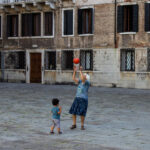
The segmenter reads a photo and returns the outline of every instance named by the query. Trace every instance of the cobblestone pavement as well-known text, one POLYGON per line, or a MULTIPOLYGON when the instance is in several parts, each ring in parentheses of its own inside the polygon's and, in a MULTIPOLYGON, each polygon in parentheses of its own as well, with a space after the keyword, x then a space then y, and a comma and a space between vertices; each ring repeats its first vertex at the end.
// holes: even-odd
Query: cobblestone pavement
POLYGON ((0 150, 150 150, 150 90, 125 89, 121 88, 111 88, 91 87, 89 93, 89 106, 85 124, 86 130, 81 132, 80 128, 80 121, 78 117, 78 129, 72 131, 68 128, 72 125, 71 117, 68 112, 73 100, 76 90, 76 86, 51 85, 29 84, 0 83, 0 150), (63 133, 62 135, 54 134, 56 135, 49 135, 50 118, 51 100, 54 96, 61 100, 61 104, 63 108, 61 119, 61 125, 63 133))

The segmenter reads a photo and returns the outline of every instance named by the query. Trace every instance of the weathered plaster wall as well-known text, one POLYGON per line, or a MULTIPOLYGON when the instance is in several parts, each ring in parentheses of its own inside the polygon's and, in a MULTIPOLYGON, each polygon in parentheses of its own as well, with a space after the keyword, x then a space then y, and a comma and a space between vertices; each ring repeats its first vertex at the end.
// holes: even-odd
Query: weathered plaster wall
POLYGON ((11 70, 5 70, 4 75, 4 81, 7 82, 26 82, 26 75, 25 70, 13 70, 9 69, 11 70))

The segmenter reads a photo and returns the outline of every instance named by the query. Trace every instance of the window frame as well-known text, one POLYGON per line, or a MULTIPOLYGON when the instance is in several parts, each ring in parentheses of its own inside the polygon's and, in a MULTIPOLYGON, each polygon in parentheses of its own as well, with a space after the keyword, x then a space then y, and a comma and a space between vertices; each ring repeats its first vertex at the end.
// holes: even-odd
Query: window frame
MULTIPOLYGON (((27 58, 26 51, 24 50, 10 50, 12 51, 7 50, 5 51, 7 55, 7 53, 13 53, 24 52, 25 54, 25 64, 24 69, 12 68, 6 68, 4 67, 5 70, 19 70, 17 71, 21 70, 19 71, 25 71, 26 70, 27 62, 27 58)), ((5 57, 5 56, 4 55, 4 57, 5 57)), ((4 62, 5 64, 5 61, 4 62)), ((19 62, 18 61, 18 63, 19 63, 19 62)))
POLYGON ((42 30, 41 30, 41 37, 45 37, 46 38, 47 37, 47 38, 54 38, 54 35, 55 35, 55 18, 54 19, 55 15, 54 15, 54 11, 44 11, 43 14, 41 14, 41 17, 43 17, 43 23, 41 18, 41 28, 43 26, 43 33, 42 33, 42 30), (52 29, 53 34, 52 35, 45 35, 45 13, 49 13, 49 12, 52 12, 53 15, 52 16, 53 16, 53 29, 52 29), (43 35, 42 35, 43 34, 43 35))
POLYGON ((2 66, 1 68, 2 64, 2 53, 0 49, 0 70, 2 70, 2 66))
POLYGON ((43 37, 42 34, 42 28, 44 24, 44 22, 42 20, 42 12, 38 11, 34 11, 36 12, 27 12, 19 14, 21 15, 21 21, 20 28, 21 34, 20 32, 21 38, 21 39, 28 38, 39 38, 43 37), (22 36, 22 15, 24 15, 25 14, 40 14, 40 28, 41 32, 40 30, 40 35, 36 36, 31 35, 33 36, 22 36))
POLYGON ((70 50, 62 50, 61 53, 61 70, 68 71, 72 71, 73 69, 73 62, 74 54, 74 50, 72 49, 70 50), (65 53, 66 52, 72 52, 72 68, 66 68, 66 65, 64 68, 62 61, 64 61, 63 58, 63 53, 65 53))
POLYGON ((88 71, 93 71, 93 63, 94 65, 93 60, 93 50, 89 49, 85 49, 87 50, 84 49, 82 50, 80 50, 80 67, 81 65, 81 53, 84 52, 85 54, 84 53, 85 58, 85 62, 84 66, 85 64, 85 70, 83 67, 83 70, 88 71), (86 69, 86 53, 87 53, 90 52, 90 69, 86 69), (92 61, 92 62, 91 63, 91 61, 92 61))
POLYGON ((1 18, 1 22, 0 26, 1 30, 0 39, 3 39, 3 16, 4 15, 0 14, 1 18))
POLYGON ((63 8, 62 11, 62 37, 73 37, 74 36, 74 32, 75 20, 74 21, 75 16, 75 12, 74 8, 63 8), (73 34, 71 35, 64 35, 64 11, 66 11, 67 10, 73 10, 73 34))
MULTIPOLYGON (((95 19, 95 11, 94 6, 85 7, 87 6, 78 8, 78 10, 81 9, 79 10, 89 9, 93 9, 93 20, 92 33, 86 33, 88 34, 83 33, 85 34, 79 34, 78 32, 78 36, 93 36, 94 35, 94 31, 95 19)), ((77 28, 78 28, 78 21, 77 23, 77 28)), ((78 15, 77 13, 77 17, 78 19, 78 15)), ((77 29, 77 30, 78 30, 78 29, 77 29)))
POLYGON ((9 39, 13 38, 11 39, 19 38, 19 32, 20 28, 19 23, 20 19, 19 21, 19 14, 15 13, 11 14, 6 14, 6 35, 8 39, 9 39), (14 15, 18 16, 18 30, 17 28, 18 32, 17 30, 18 34, 17 36, 8 36, 8 35, 7 31, 8 33, 7 26, 8 21, 7 18, 9 16, 14 16, 14 15))
POLYGON ((150 53, 150 48, 147 48, 147 72, 150 72, 150 59, 148 59, 148 53, 150 53))
MULTIPOLYGON (((117 6, 117 10, 119 6, 123 6, 121 7, 125 6, 138 5, 138 7, 139 7, 138 3, 134 2, 125 2, 120 4, 117 6)), ((132 31, 130 32, 131 31, 127 32, 122 31, 124 32, 119 32, 117 31, 118 34, 119 33, 120 35, 127 34, 131 35, 130 34, 132 35, 137 34, 138 30, 137 32, 132 31)), ((139 27, 139 8, 138 10, 138 29, 139 27)), ((118 26, 117 28, 118 25, 118 23, 117 21, 116 27, 117 30, 118 30, 118 26)), ((118 21, 118 11, 116 15, 117 15, 117 19, 118 21)))
POLYGON ((45 56, 46 54, 46 53, 53 52, 55 52, 56 56, 55 57, 55 69, 47 69, 46 64, 47 66, 46 62, 46 55, 45 57, 45 71, 56 71, 57 69, 57 51, 55 50, 46 50, 45 52, 45 56))
POLYGON ((123 72, 135 72, 135 49, 130 48, 128 49, 119 49, 121 50, 120 53, 120 71, 123 72), (134 70, 132 64, 132 59, 133 59, 131 55, 131 68, 130 70, 127 70, 127 52, 131 52, 132 55, 133 52, 134 56, 133 54, 134 60, 134 65, 133 63, 134 66, 134 70), (125 64, 124 68, 125 68, 123 71, 122 65, 123 61, 122 63, 122 52, 125 52, 125 63, 124 66, 125 64))

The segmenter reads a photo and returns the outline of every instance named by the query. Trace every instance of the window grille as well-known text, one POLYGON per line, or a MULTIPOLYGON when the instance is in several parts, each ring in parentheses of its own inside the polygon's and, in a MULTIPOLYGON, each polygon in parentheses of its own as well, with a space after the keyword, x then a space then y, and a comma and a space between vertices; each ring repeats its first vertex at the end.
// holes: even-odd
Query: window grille
POLYGON ((25 52, 21 51, 19 52, 11 52, 5 53, 5 69, 25 69, 26 61, 25 52))
POLYGON ((93 70, 93 54, 92 50, 87 50, 83 51, 83 49, 80 53, 80 63, 83 68, 83 70, 93 70))
POLYGON ((73 51, 69 51, 71 50, 67 51, 63 51, 62 54, 62 60, 61 58, 62 62, 61 60, 62 67, 62 70, 72 70, 73 68, 73 51))
POLYGON ((0 18, 0 38, 1 36, 1 32, 2 34, 1 27, 2 29, 2 24, 1 15, 0 18))
POLYGON ((1 68, 1 51, 0 53, 0 70, 1 68))
POLYGON ((150 49, 148 49, 147 52, 147 70, 150 71, 150 49))
POLYGON ((132 49, 123 50, 125 49, 121 50, 121 71, 135 71, 135 51, 132 49))
POLYGON ((46 64, 46 70, 56 70, 56 52, 54 51, 50 52, 46 52, 46 61, 45 66, 46 64))

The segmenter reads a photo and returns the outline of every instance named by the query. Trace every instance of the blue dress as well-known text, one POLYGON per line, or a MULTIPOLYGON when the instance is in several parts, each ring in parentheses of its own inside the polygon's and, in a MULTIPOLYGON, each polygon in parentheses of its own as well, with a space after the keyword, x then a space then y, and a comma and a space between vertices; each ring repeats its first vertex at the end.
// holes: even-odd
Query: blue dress
POLYGON ((82 83, 81 79, 80 81, 79 79, 78 86, 76 96, 72 105, 69 112, 70 114, 82 116, 86 116, 88 105, 88 91, 90 84, 90 82, 86 80, 85 83, 82 83))

